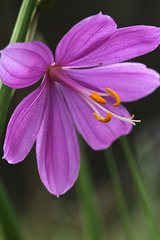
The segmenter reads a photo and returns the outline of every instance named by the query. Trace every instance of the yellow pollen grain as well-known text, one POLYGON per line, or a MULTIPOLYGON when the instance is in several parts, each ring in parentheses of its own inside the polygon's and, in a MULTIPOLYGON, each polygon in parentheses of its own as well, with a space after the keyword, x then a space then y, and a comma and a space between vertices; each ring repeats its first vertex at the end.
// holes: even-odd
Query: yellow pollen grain
POLYGON ((104 105, 108 102, 107 101, 101 97, 98 93, 94 92, 92 92, 90 96, 90 98, 94 101, 104 105))
POLYGON ((94 112, 93 113, 94 117, 99 121, 100 121, 105 123, 111 121, 112 117, 112 113, 108 112, 106 118, 103 117, 99 115, 94 112))
POLYGON ((120 106, 121 100, 118 94, 113 90, 109 88, 105 88, 105 89, 109 94, 109 95, 115 99, 116 99, 116 103, 113 104, 114 107, 117 107, 119 104, 120 106))

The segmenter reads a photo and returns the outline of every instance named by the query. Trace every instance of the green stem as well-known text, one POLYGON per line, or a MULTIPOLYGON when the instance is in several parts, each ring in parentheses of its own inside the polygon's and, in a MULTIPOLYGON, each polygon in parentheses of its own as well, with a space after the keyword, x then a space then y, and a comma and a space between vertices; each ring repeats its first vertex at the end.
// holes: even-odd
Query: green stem
POLYGON ((121 182, 115 160, 113 152, 111 148, 110 148, 105 151, 104 152, 106 160, 112 181, 113 184, 118 206, 122 222, 125 234, 127 240, 133 240, 133 237, 131 229, 130 220, 128 215, 128 211, 126 205, 126 203, 122 187, 121 182))
POLYGON ((29 28, 31 20, 33 15, 36 10, 36 8, 37 0, 24 0, 22 3, 20 11, 14 28, 13 31, 11 38, 10 43, 17 42, 24 42, 26 37, 27 32, 29 28))
POLYGON ((6 117, 7 115, 10 102, 12 93, 12 89, 8 87, 3 84, 2 85, 0 92, 0 139, 2 138, 3 130, 5 125, 6 117))
POLYGON ((79 173, 77 189, 78 197, 80 203, 82 215, 84 223, 85 235, 85 239, 90 240, 102 240, 104 232, 103 231, 102 221, 99 214, 99 210, 96 202, 95 199, 92 181, 90 174, 89 168, 87 163, 87 159, 84 147, 82 141, 80 141, 81 151, 81 160, 80 173, 79 173))
MULTIPOLYGON (((14 212, 2 185, 0 181, 0 221, 7 240, 11 240, 15 239, 17 240, 21 240, 23 239, 21 235, 19 227, 18 227, 14 212)), ((29 28, 29 25, 34 12, 36 8, 36 6, 37 0, 24 0, 21 7, 15 26, 13 32, 10 42, 10 43, 17 42, 21 42, 25 41, 26 35, 29 28)), ((8 110, 11 98, 12 95, 14 90, 8 87, 3 84, 1 84, 0 95, 0 138, 2 137, 3 131, 8 110)))
POLYGON ((121 145, 123 150, 129 167, 133 178, 133 180, 138 192, 142 207, 146 216, 151 233, 154 240, 158 240, 160 239, 160 235, 156 225, 155 222, 150 206, 147 194, 139 173, 136 163, 134 158, 128 141, 126 137, 122 137, 120 140, 121 145))
POLYGON ((19 227, 17 223, 17 220, 14 213, 6 193, 2 184, 0 180, 0 220, 2 224, 4 235, 5 233, 5 239, 8 240, 14 240, 12 239, 18 240, 22 240, 23 238, 21 234, 20 228, 19 227))
POLYGON ((26 42, 31 41, 33 40, 36 30, 38 22, 40 15, 41 12, 37 10, 36 11, 30 25, 26 38, 26 42))
MULTIPOLYGON (((29 28, 30 22, 34 13, 36 9, 37 0, 24 0, 21 7, 11 38, 10 43, 17 42, 21 42, 25 41, 27 32, 29 28)), ((12 89, 3 84, 1 85, 0 94, 0 140, 2 136, 5 123, 7 114, 8 112, 9 104, 11 100, 11 96, 13 95, 14 89, 12 89)))

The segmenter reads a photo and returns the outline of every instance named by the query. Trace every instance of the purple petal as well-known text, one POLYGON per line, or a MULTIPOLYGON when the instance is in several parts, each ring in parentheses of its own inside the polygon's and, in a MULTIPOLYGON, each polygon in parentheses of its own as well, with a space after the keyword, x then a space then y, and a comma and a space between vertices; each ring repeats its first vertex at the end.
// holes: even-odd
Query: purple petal
MULTIPOLYGON (((121 136, 127 134, 131 131, 132 127, 132 124, 124 122, 113 117, 111 121, 108 123, 103 123, 97 120, 93 115, 93 111, 90 107, 84 100, 71 90, 66 88, 67 87, 62 86, 63 93, 67 102, 74 121, 78 130, 89 145, 95 150, 99 150, 104 149, 108 147, 117 139, 121 136)), ((127 110, 121 105, 115 109, 114 110, 112 105, 113 103, 112 101, 108 101, 106 105, 106 106, 109 111, 113 111, 117 113, 116 114, 127 117, 131 117, 130 116, 127 110)), ((99 110, 100 114, 105 117, 103 111, 99 110)))
POLYGON ((50 66, 53 62, 53 57, 52 53, 48 47, 44 44, 40 42, 34 41, 35 42, 19 43, 14 43, 9 45, 4 49, 1 51, 0 64, 0 76, 3 82, 10 87, 15 88, 22 88, 33 84, 39 80, 46 72, 50 66))
MULTIPOLYGON (((149 26, 145 26, 135 26, 117 29, 113 32, 111 36, 104 41, 103 43, 99 42, 95 39, 94 45, 92 41, 92 44, 96 47, 85 50, 84 54, 83 51, 84 47, 79 50, 82 54, 77 57, 73 57, 71 65, 75 67, 88 67, 102 65, 117 63, 123 61, 137 57, 152 51, 159 46, 160 42, 160 28, 156 27, 149 26)), ((76 48, 77 44, 75 43, 71 48, 76 48)), ((88 46, 90 41, 88 40, 88 46)), ((67 59, 70 60, 69 56, 67 59)), ((102 32, 98 34, 103 34, 102 32)))
MULTIPOLYGON (((108 39, 112 32, 116 29, 116 25, 112 18, 106 15, 99 13, 99 14, 87 18, 75 25, 61 40, 56 48, 55 59, 56 64, 60 64, 64 66, 67 65, 72 65, 74 61, 78 61, 91 55, 91 54, 95 54, 95 52, 100 51, 106 44, 107 39, 108 39)), ((97 66, 97 61, 96 64, 97 66)))
POLYGON ((79 170, 79 164, 80 158, 79 147, 76 133, 73 121, 70 115, 65 102, 56 84, 51 81, 50 84, 50 90, 48 96, 48 101, 44 118, 43 122, 37 137, 36 146, 37 159, 39 172, 42 181, 48 190, 50 192, 58 196, 64 193, 72 187, 77 178, 79 170))
POLYGON ((47 86, 46 88, 47 81, 45 80, 41 85, 40 87, 39 87, 25 98, 18 106, 14 112, 11 118, 7 128, 6 136, 4 146, 4 154, 3 158, 5 158, 9 163, 14 164, 19 162, 23 160, 27 155, 31 149, 34 143, 38 133, 43 117, 43 115, 45 111, 47 95, 47 86))
POLYGON ((95 91, 105 91, 105 87, 110 88, 117 92, 120 97, 122 101, 131 101, 139 99, 153 92, 156 88, 160 86, 160 78, 159 74, 155 71, 146 67, 144 64, 136 63, 119 63, 121 64, 116 64, 99 67, 95 68, 87 69, 65 69, 65 71, 70 78, 78 83, 95 91))

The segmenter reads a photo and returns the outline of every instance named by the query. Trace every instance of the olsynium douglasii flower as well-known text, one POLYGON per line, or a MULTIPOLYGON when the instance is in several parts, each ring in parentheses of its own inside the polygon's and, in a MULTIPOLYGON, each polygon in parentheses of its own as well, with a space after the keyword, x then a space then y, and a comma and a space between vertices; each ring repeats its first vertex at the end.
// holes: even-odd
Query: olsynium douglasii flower
POLYGON ((131 130, 136 121, 120 103, 137 100, 151 93, 160 85, 159 74, 155 71, 146 67, 143 63, 124 62, 124 61, 147 53, 155 49, 160 43, 160 28, 149 26, 134 26, 117 29, 116 24, 112 18, 106 15, 99 14, 86 18, 74 26, 61 40, 56 49, 54 58, 49 48, 43 43, 36 41, 24 43, 16 43, 10 44, 0 52, 0 76, 4 84, 12 88, 21 88, 29 86, 37 82, 44 75, 43 81, 40 86, 26 97, 16 108, 8 124, 4 146, 4 157, 9 163, 14 164, 20 162, 26 157, 36 140, 36 151, 38 168, 41 179, 49 192, 58 196, 64 193, 72 187, 78 176, 80 161, 80 153, 75 126, 85 140, 93 149, 97 150, 104 149, 110 146, 112 142, 121 136, 128 134, 131 130))

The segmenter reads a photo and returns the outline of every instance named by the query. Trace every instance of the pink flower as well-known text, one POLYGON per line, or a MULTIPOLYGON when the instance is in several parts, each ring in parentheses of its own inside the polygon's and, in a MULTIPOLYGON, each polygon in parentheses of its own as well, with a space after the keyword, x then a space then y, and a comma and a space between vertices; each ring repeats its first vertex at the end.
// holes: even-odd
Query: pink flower
POLYGON ((136 26, 117 29, 115 23, 111 17, 100 14, 95 15, 85 19, 74 26, 62 39, 57 46, 55 54, 55 61, 49 48, 44 44, 40 42, 16 43, 11 44, 1 51, 0 64, 0 76, 3 82, 10 87, 15 88, 21 88, 29 86, 35 83, 44 75, 44 78, 40 86, 25 98, 17 107, 12 116, 8 125, 4 147, 4 158, 10 163, 14 164, 22 161, 28 154, 36 139, 36 153, 39 173, 42 181, 50 193, 58 196, 64 193, 72 187, 78 176, 80 161, 80 155, 79 148, 75 126, 80 133, 91 147, 96 150, 104 149, 110 146, 112 142, 121 136, 127 134, 131 131, 133 125, 136 121, 120 103, 120 100, 124 102, 137 100, 151 93, 160 85, 159 78, 159 74, 153 70, 140 63, 122 62, 129 59, 142 55, 155 49, 160 44, 160 28, 148 26, 136 26))

